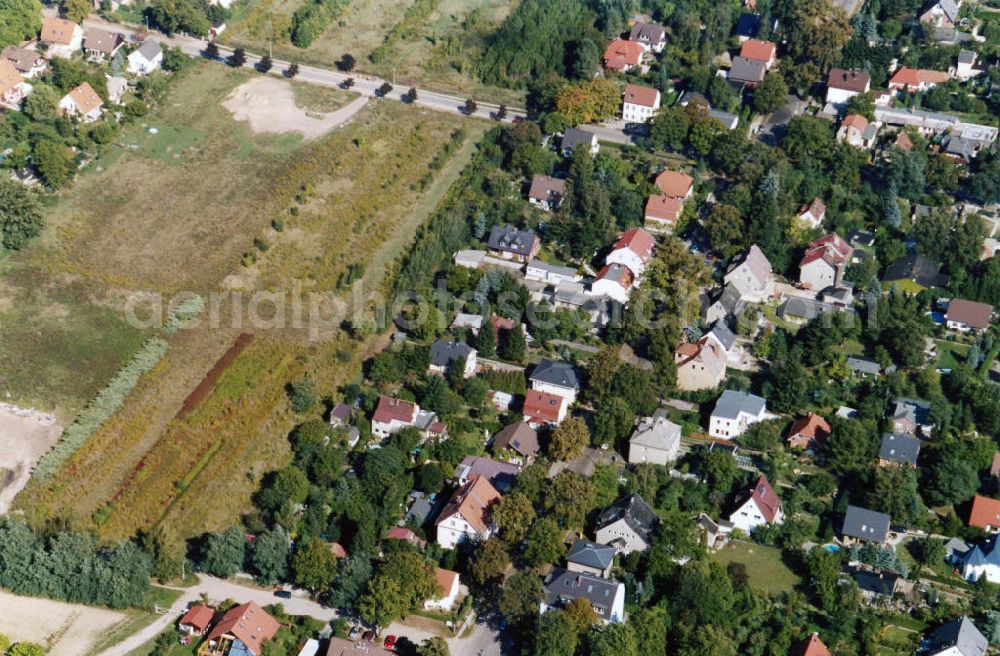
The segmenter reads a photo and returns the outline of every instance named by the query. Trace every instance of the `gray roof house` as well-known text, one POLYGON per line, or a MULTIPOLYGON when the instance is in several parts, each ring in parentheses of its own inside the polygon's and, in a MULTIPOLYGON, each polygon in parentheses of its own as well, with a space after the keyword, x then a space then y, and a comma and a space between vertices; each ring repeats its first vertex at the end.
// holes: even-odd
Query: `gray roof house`
POLYGON ((879 544, 884 542, 888 534, 891 521, 891 517, 887 514, 870 510, 856 506, 849 505, 846 512, 841 533, 846 539, 873 542, 879 544))
POLYGON ((568 363, 561 361, 549 359, 542 359, 535 367, 529 377, 532 389, 546 391, 569 398, 571 396, 575 401, 575 394, 580 388, 580 381, 575 369, 568 363))
POLYGON ((975 582, 984 577, 991 583, 1000 583, 1000 544, 996 535, 979 544, 968 548, 965 553, 955 555, 953 550, 953 562, 960 564, 963 577, 970 582, 975 582))
POLYGON ((510 225, 492 227, 488 240, 488 245, 490 250, 501 257, 512 258, 522 261, 527 261, 534 257, 537 252, 540 241, 533 231, 527 230, 519 230, 510 225))
POLYGON ((895 433, 889 432, 883 434, 878 458, 880 466, 888 466, 895 465, 911 467, 916 467, 920 446, 920 439, 905 433, 895 433))
POLYGON ((755 60, 740 56, 733 58, 731 67, 728 74, 728 79, 733 82, 747 84, 758 84, 763 81, 767 70, 766 66, 766 62, 755 60))
POLYGON ((628 459, 629 463, 638 463, 649 462, 654 464, 665 465, 676 460, 678 455, 681 435, 681 427, 662 416, 644 417, 630 437, 628 459))
POLYGON ((725 390, 716 402, 710 417, 709 432, 710 436, 726 439, 731 439, 740 435, 751 425, 767 418, 766 402, 764 398, 749 393, 730 390, 725 390))
POLYGON ((925 288, 938 287, 945 287, 950 280, 949 276, 940 273, 941 264, 919 254, 909 254, 896 259, 887 269, 882 279, 886 282, 906 280, 912 281, 925 288))
POLYGON ((943 625, 933 632, 927 639, 927 655, 932 656, 982 656, 987 653, 988 641, 968 617, 962 616, 943 625))
POLYGON ((624 621, 624 603, 625 589, 622 583, 586 573, 572 571, 558 567, 553 569, 544 582, 544 595, 540 605, 540 613, 544 613, 551 609, 562 608, 577 598, 585 598, 603 623, 619 623, 624 621))
POLYGON ((777 316, 783 319, 790 320, 810 321, 824 314, 842 311, 853 312, 853 308, 842 308, 832 304, 794 296, 790 296, 779 306, 776 312, 777 316))
POLYGON ((590 149, 593 154, 597 154, 599 147, 596 134, 580 128, 572 127, 565 130, 562 138, 561 147, 563 154, 567 156, 571 154, 574 149, 577 145, 583 144, 590 149))
POLYGON ((727 319, 741 314, 746 306, 741 296, 740 290, 734 284, 729 284, 722 288, 702 295, 701 300, 702 307, 701 311, 702 319, 707 323, 713 323, 721 319, 727 319))
POLYGON ((437 340, 431 345, 430 354, 430 368, 432 372, 441 373, 448 371, 453 364, 464 361, 464 372, 466 377, 471 376, 475 371, 477 351, 464 342, 454 341, 437 340))
POLYGON ((618 552, 625 554, 646 549, 651 541, 653 532, 659 523, 659 518, 646 502, 636 493, 621 498, 600 512, 597 519, 595 535, 596 543, 613 546, 618 552))
POLYGON ((933 429, 933 424, 930 419, 931 404, 926 401, 898 396, 891 418, 894 432, 914 434, 920 432, 929 436, 933 429))
POLYGON ((470 455, 465 457, 455 469, 455 476, 459 485, 463 485, 475 476, 481 476, 487 479, 497 491, 504 493, 512 488, 521 470, 520 466, 510 463, 497 461, 487 457, 470 455))
POLYGON ((568 571, 583 572, 609 578, 616 551, 613 547, 599 544, 587 540, 579 539, 574 542, 566 557, 568 571))
POLYGON ((509 425, 497 432, 493 441, 493 450, 510 449, 525 457, 533 457, 538 454, 539 447, 537 431, 525 422, 517 422, 509 425))
POLYGON ((424 524, 431 513, 433 509, 433 504, 425 497, 416 498, 406 513, 404 519, 406 523, 420 526, 424 524))
POLYGON ((877 361, 871 358, 863 356, 848 356, 846 359, 846 364, 849 370, 861 377, 878 376, 881 372, 881 367, 877 361))

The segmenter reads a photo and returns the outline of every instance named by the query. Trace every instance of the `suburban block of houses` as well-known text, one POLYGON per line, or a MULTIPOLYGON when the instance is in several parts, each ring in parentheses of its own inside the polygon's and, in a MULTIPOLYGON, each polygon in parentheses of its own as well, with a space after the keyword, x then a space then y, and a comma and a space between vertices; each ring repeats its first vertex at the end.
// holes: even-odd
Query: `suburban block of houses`
POLYGON ((443 436, 447 434, 447 427, 439 421, 435 413, 422 410, 417 403, 386 396, 381 396, 371 420, 371 428, 373 436, 381 439, 393 434, 404 428, 412 426, 418 428, 425 438, 433 436, 443 436))
POLYGON ((198 656, 261 656, 265 644, 277 634, 280 625, 255 602, 251 601, 234 607, 223 614, 210 630, 198 650, 198 656))
POLYGON ((31 85, 26 82, 21 74, 10 61, 0 58, 0 107, 8 109, 18 109, 23 99, 29 95, 32 89, 31 85))
POLYGON ((922 400, 900 397, 895 400, 895 406, 891 418, 893 432, 915 435, 919 434, 929 437, 934 429, 930 417, 931 403, 922 400))
POLYGON ((970 508, 967 525, 992 533, 996 533, 1000 532, 1000 500, 980 495, 975 495, 970 508))
POLYGON ((566 180, 543 175, 535 175, 533 176, 528 195, 529 202, 543 210, 550 211, 557 208, 565 195, 566 185, 566 180))
POLYGON ((606 48, 603 59, 605 69, 623 73, 631 71, 640 66, 644 54, 646 50, 640 42, 618 38, 613 40, 606 48))
POLYGON ((831 427, 825 419, 817 414, 811 412, 805 417, 796 419, 790 428, 787 438, 787 443, 790 448, 799 448, 815 452, 822 446, 826 439, 831 433, 831 427))
POLYGON ((879 123, 870 121, 860 114, 850 114, 844 118, 837 132, 837 140, 859 148, 871 150, 875 145, 879 130, 879 123))
POLYGON ((807 289, 820 290, 830 287, 836 287, 842 285, 844 272, 851 261, 853 249, 848 243, 835 233, 831 233, 812 242, 808 245, 799 265, 800 274, 799 279, 802 286, 807 289))
POLYGON ((564 398, 570 405, 575 402, 580 388, 580 380, 574 367, 570 364, 562 361, 550 359, 542 359, 534 368, 528 379, 532 390, 548 393, 564 398))
POLYGON ((437 340, 431 345, 429 370, 433 373, 444 374, 449 372, 453 366, 461 366, 463 378, 469 378, 475 375, 477 364, 477 351, 465 343, 454 340, 437 340))
POLYGON ((146 39, 140 47, 130 53, 127 58, 127 68, 130 73, 141 76, 150 74, 161 67, 163 59, 163 52, 159 42, 151 39, 146 39))
POLYGON ((834 68, 829 71, 827 79, 827 89, 826 102, 835 106, 845 104, 853 97, 861 93, 866 93, 871 90, 871 76, 866 72, 852 69, 848 70, 834 68))
POLYGON ((632 27, 629 34, 629 41, 636 42, 646 49, 656 53, 662 52, 666 44, 665 29, 661 25, 641 21, 637 21, 632 27))
POLYGON ((712 389, 719 386, 725 378, 727 358, 724 349, 706 335, 695 342, 686 342, 679 345, 675 348, 674 358, 677 374, 677 385, 679 389, 692 391, 704 389, 712 389))
POLYGON ((912 435, 904 433, 883 433, 878 459, 878 466, 883 467, 897 466, 912 468, 916 468, 920 447, 920 440, 912 435))
POLYGON ((986 638, 968 617, 962 616, 946 623, 930 634, 925 643, 926 653, 930 656, 984 656, 987 652, 989 644, 986 638))
POLYGON ((799 222, 810 228, 820 228, 826 216, 826 207, 823 201, 819 197, 815 197, 814 199, 800 208, 797 214, 799 222))

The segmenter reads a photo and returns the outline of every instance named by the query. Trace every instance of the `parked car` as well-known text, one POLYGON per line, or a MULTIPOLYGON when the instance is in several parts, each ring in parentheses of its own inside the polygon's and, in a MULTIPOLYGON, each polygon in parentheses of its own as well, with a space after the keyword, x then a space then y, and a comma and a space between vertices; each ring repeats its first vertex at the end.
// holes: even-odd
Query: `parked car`
POLYGON ((284 599, 292 599, 292 592, 285 590, 279 590, 274 592, 274 596, 284 599))
POLYGON ((397 641, 397 637, 394 635, 388 635, 385 639, 383 645, 384 649, 394 649, 395 645, 397 641))

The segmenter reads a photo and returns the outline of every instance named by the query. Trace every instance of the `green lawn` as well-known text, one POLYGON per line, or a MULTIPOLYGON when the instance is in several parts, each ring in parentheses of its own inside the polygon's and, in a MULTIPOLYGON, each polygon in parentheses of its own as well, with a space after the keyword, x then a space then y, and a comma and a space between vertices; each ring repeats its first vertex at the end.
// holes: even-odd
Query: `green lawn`
POLYGON ((938 353, 937 368, 953 369, 961 362, 965 362, 969 346, 948 341, 938 340, 936 342, 938 353))
POLYGON ((745 564, 751 584, 771 594, 791 592, 802 580, 783 562, 781 549, 740 541, 733 541, 721 551, 711 554, 710 559, 725 565, 735 562, 745 564))

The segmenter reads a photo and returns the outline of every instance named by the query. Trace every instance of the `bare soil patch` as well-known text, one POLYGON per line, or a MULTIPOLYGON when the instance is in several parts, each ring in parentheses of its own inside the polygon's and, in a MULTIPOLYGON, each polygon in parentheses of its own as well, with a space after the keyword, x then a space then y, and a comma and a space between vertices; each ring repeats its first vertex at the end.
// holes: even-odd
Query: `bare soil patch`
POLYGON ((13 406, 0 404, 0 515, 7 512, 15 496, 27 484, 34 466, 41 457, 45 453, 55 444, 62 432, 62 427, 55 422, 54 418, 31 411, 22 410, 13 406))
POLYGON ((46 646, 48 656, 79 656, 88 652, 92 645, 115 626, 127 621, 128 617, 125 613, 44 599, 18 596, 0 591, 0 633, 7 635, 15 642, 24 641, 37 643, 46 646))
POLYGON ((223 106, 231 112, 236 120, 248 122, 253 133, 301 133, 306 140, 312 140, 322 136, 337 126, 353 117, 367 102, 367 98, 359 97, 343 107, 332 112, 310 112, 298 106, 291 83, 271 76, 261 76, 242 84, 223 102, 223 106))

